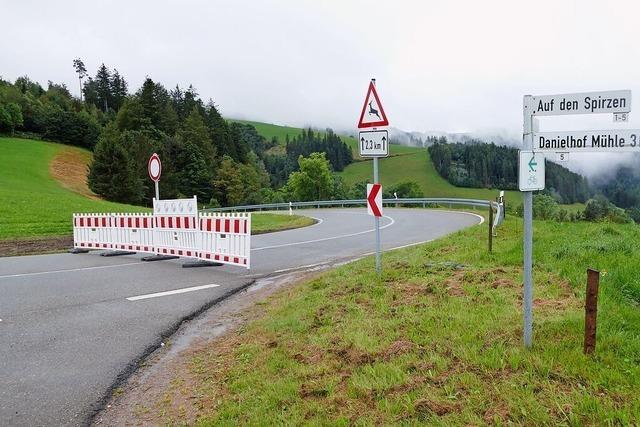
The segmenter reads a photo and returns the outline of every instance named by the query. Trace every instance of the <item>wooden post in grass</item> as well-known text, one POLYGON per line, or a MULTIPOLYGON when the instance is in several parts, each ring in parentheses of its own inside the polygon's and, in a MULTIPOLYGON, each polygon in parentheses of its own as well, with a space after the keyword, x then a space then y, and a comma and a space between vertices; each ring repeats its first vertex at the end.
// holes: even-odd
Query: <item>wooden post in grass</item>
POLYGON ((585 321, 584 344, 584 354, 590 354, 594 352, 596 344, 597 307, 598 294, 599 288, 599 271, 591 269, 587 269, 587 284, 585 308, 585 321))
POLYGON ((492 230, 493 218, 493 207, 491 201, 489 204, 489 210, 488 231, 488 246, 489 252, 492 252, 492 246, 493 234, 492 230))

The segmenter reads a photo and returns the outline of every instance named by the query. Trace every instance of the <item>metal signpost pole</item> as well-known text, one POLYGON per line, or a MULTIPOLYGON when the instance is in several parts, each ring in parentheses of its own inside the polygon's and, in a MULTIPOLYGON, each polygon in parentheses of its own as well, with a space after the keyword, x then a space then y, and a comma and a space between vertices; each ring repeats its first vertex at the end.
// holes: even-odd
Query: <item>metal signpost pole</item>
MULTIPOLYGON (((533 235, 532 224, 532 191, 526 191, 524 194, 524 239, 523 243, 524 249, 524 264, 523 268, 524 272, 523 319, 524 325, 523 337, 524 341, 525 348, 531 348, 532 344, 532 304, 533 294, 532 271, 532 239, 533 235)), ((524 97, 523 144, 524 150, 532 150, 533 146, 532 131, 532 96, 527 95, 524 97)))
MULTIPOLYGON (((381 255, 380 232, 380 219, 378 216, 374 216, 375 221, 376 237, 376 257, 375 255, 376 271, 380 274, 381 272, 381 255)), ((374 184, 377 184, 379 181, 378 157, 373 157, 374 184)))
POLYGON ((155 181, 155 194, 156 200, 160 200, 159 195, 159 181, 155 181))
POLYGON ((377 274, 381 274, 381 251, 380 218, 383 214, 382 189, 379 180, 379 158, 388 156, 389 137, 386 129, 378 130, 379 128, 388 126, 389 122, 379 98, 375 87, 376 79, 371 79, 361 112, 358 124, 359 134, 359 153, 362 158, 373 158, 373 184, 367 184, 367 212, 374 217, 376 240, 375 265, 377 274))

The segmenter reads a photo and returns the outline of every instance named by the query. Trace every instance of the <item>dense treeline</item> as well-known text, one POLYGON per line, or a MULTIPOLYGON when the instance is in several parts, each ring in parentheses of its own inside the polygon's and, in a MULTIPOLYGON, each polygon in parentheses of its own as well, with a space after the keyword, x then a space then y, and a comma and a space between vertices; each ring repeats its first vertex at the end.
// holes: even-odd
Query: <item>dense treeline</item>
POLYGON ((318 134, 309 129, 289 141, 287 136, 285 152, 270 149, 280 144, 276 137, 267 142, 252 125, 225 121, 213 101, 204 102, 191 85, 185 89, 178 86, 170 90, 148 77, 137 91, 130 93, 128 83, 120 73, 102 64, 94 76, 89 76, 83 62, 77 58, 73 64, 78 76, 82 95, 79 99, 73 96, 65 86, 49 82, 47 89, 25 77, 18 78, 13 84, 0 79, 0 133, 41 138, 91 149, 94 154, 88 177, 89 186, 93 191, 109 200, 137 204, 149 204, 154 192, 146 170, 147 160, 152 152, 160 153, 163 164, 160 197, 173 198, 197 196, 200 202, 211 205, 232 205, 290 200, 293 196, 309 193, 300 190, 290 179, 294 172, 300 171, 300 165, 322 163, 332 175, 330 190, 322 193, 327 197, 343 196, 349 191, 335 174, 352 161, 351 150, 330 130, 318 134), (303 157, 311 158, 316 151, 324 155, 304 164, 303 157))
POLYGON ((325 158, 330 164, 334 172, 342 171, 347 165, 353 162, 351 149, 329 128, 323 133, 314 132, 312 129, 302 130, 302 133, 290 140, 287 134, 285 143, 286 155, 284 156, 278 154, 265 156, 264 161, 267 169, 271 176, 272 184, 276 187, 283 184, 287 180, 291 173, 299 170, 298 160, 300 156, 307 157, 312 153, 317 152, 325 153, 325 158))
MULTIPOLYGON (((475 141, 463 144, 459 143, 447 144, 445 137, 429 139, 430 144, 429 152, 434 165, 440 175, 456 186, 481 188, 518 189, 518 150, 515 148, 500 146, 475 141)), ((553 196, 558 202, 568 204, 578 202, 584 202, 589 198, 591 191, 586 178, 552 162, 546 161, 546 187, 545 192, 553 196)))
POLYGON ((49 81, 46 90, 37 82, 32 81, 27 77, 20 77, 12 84, 0 78, 0 133, 11 134, 18 132, 39 135, 46 139, 67 144, 76 145, 91 149, 97 142, 100 132, 100 126, 101 114, 72 97, 66 87, 49 81))

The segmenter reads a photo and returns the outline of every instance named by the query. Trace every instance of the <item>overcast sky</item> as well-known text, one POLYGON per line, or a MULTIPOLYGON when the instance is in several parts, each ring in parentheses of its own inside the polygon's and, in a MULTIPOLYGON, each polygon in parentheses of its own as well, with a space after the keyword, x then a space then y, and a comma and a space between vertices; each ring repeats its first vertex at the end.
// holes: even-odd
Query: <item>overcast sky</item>
MULTIPOLYGON (((529 0, 405 1, 167 1, 56 1, 0 0, 2 32, 0 39, 0 75, 9 81, 26 74, 45 85, 47 80, 66 83, 74 94, 79 90, 71 60, 81 57, 92 75, 102 62, 125 76, 134 91, 147 75, 169 87, 193 84, 203 99, 213 98, 225 116, 301 126, 305 125, 350 129, 355 127, 370 77, 376 77, 380 96, 392 126, 405 130, 482 131, 501 129, 515 135, 521 133, 522 95, 617 89, 630 89, 640 97, 640 2, 636 0, 600 1, 529 0)), ((612 128, 611 116, 553 121, 553 129, 579 127, 612 128)), ((640 127, 640 113, 632 113, 629 126, 640 127)), ((551 130, 545 122, 540 130, 551 130)))

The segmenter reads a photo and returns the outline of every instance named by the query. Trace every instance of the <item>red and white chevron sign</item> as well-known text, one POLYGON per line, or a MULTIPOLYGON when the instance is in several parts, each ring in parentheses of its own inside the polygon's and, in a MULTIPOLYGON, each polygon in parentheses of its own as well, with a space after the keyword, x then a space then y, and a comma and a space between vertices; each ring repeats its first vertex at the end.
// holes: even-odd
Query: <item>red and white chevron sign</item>
POLYGON ((374 216, 379 217, 383 216, 382 211, 382 189, 381 184, 378 183, 374 184, 367 184, 367 206, 368 214, 374 216))

